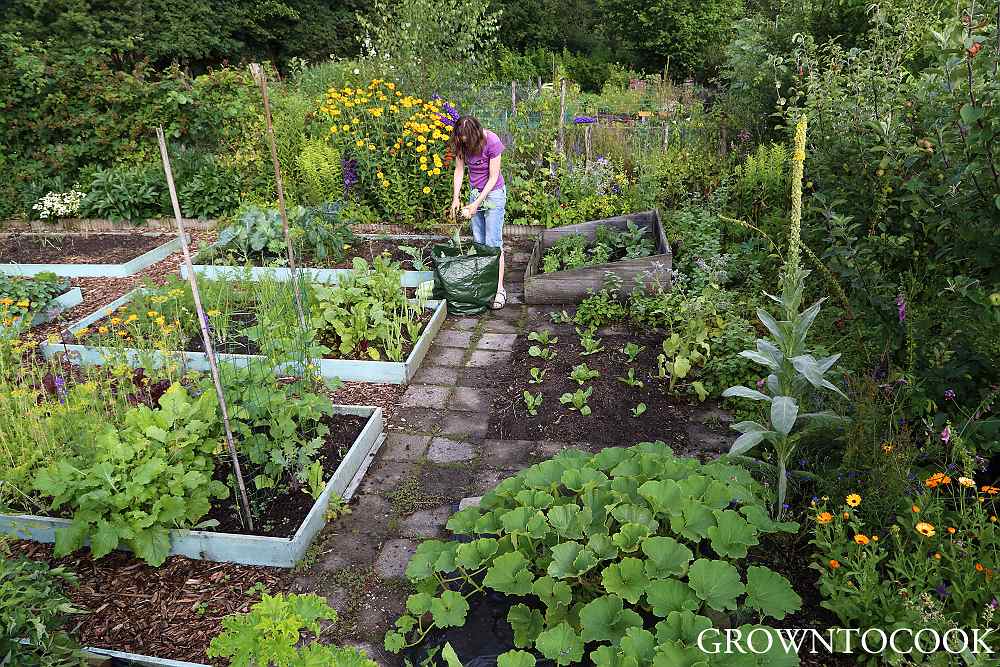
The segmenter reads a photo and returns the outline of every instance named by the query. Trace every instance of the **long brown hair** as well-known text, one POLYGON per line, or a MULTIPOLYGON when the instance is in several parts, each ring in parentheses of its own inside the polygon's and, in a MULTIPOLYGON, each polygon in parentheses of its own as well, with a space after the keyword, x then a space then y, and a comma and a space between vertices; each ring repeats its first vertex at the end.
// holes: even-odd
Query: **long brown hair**
POLYGON ((478 119, 473 116, 463 115, 455 121, 452 133, 447 146, 453 154, 463 160, 480 155, 485 147, 486 137, 482 126, 478 119))

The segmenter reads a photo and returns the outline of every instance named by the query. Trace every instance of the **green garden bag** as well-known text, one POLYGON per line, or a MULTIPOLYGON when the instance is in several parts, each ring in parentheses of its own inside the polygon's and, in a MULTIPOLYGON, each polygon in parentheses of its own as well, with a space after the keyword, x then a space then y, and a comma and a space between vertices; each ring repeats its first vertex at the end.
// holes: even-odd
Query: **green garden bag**
POLYGON ((490 307, 497 290, 499 279, 499 267, 500 249, 475 243, 458 248, 453 244, 436 244, 431 251, 434 265, 434 299, 447 299, 449 312, 466 315, 482 313, 490 307))

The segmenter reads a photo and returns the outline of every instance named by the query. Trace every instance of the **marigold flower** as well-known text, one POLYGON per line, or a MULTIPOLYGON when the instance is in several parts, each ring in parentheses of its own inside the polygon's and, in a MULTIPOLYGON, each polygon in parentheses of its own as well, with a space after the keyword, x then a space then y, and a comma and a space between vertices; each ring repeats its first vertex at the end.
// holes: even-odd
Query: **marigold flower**
POLYGON ((915 527, 915 530, 922 535, 926 537, 933 537, 936 533, 935 528, 932 524, 925 522, 918 522, 915 527))
POLYGON ((995 495, 1000 492, 1000 488, 988 485, 985 485, 981 487, 982 492, 986 493, 991 496, 995 495))
POLYGON ((850 507, 854 508, 858 507, 861 503, 861 496, 857 494, 849 494, 846 498, 846 502, 850 507))
POLYGON ((870 540, 868 536, 859 533, 854 535, 854 541, 858 544, 863 546, 868 544, 870 540))
POLYGON ((817 515, 816 520, 819 524, 827 524, 831 522, 833 518, 832 514, 824 511, 817 515))
POLYGON ((829 562, 829 567, 833 570, 837 570, 840 566, 840 565, 839 561, 835 559, 831 559, 829 562))

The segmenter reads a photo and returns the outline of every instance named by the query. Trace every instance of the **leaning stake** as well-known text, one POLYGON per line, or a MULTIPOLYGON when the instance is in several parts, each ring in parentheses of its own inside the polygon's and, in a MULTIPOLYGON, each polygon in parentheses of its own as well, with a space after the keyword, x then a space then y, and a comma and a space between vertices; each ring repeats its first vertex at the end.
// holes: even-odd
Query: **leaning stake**
POLYGON ((180 208, 172 173, 164 132, 162 126, 157 128, 157 136, 165 174, 183 252, 184 262, 191 287, 194 303, 198 317, 205 350, 209 363, 213 382, 221 409, 227 443, 239 489, 241 505, 246 517, 248 528, 253 531, 254 527, 246 490, 231 428, 227 405, 222 387, 214 349, 207 327, 207 320, 201 301, 195 273, 192 264, 189 246, 186 237, 180 208))
POLYGON ((307 330, 299 282, 297 278, 295 258, 289 230, 280 164, 278 156, 269 99, 266 74, 259 63, 251 63, 250 68, 253 77, 260 88, 262 96, 269 146, 272 159, 278 198, 279 213, 281 218, 289 265, 289 272, 293 286, 296 308, 300 326, 304 334, 307 330))

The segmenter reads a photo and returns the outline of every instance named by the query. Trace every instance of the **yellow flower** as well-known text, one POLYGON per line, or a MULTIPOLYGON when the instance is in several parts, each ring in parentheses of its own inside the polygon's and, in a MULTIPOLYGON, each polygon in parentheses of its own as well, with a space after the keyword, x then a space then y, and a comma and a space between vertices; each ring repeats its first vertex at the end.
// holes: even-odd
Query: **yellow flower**
POLYGON ((915 527, 915 530, 922 535, 926 537, 932 537, 936 534, 934 526, 932 524, 925 522, 918 522, 915 527))
POLYGON ((419 158, 419 162, 423 164, 426 164, 428 160, 427 156, 422 156, 419 158))
POLYGON ((861 496, 857 494, 849 494, 846 498, 846 502, 850 507, 854 508, 858 507, 861 503, 861 496))
POLYGON ((99 328, 98 326, 98 333, 101 334, 107 334, 109 330, 108 327, 104 326, 100 326, 99 328))
POLYGON ((427 171, 428 169, 428 168, 426 164, 420 164, 420 170, 423 171, 427 171))
POLYGON ((85 327, 84 327, 80 329, 75 333, 76 338, 77 337, 83 337, 89 334, 90 332, 89 328, 85 327))
POLYGON ((217 317, 221 315, 221 311, 213 309, 206 312, 209 317, 217 317))
POLYGON ((14 304, 14 300, 13 299, 8 297, 3 297, 5 298, 0 299, 0 305, 2 305, 9 306, 14 304))
POLYGON ((415 148, 416 152, 421 153, 426 151, 426 145, 422 144, 420 144, 415 148))
POLYGON ((365 142, 362 140, 360 139, 355 142, 357 147, 363 147, 365 142))
POLYGON ((133 322, 138 320, 138 315, 134 313, 133 313, 128 316, 127 321, 129 322, 133 322))
POLYGON ((868 544, 870 540, 866 535, 858 533, 854 535, 854 541, 858 544, 863 546, 868 544))
POLYGON ((831 513, 825 511, 818 514, 816 518, 818 524, 827 524, 831 522, 833 517, 831 513))
POLYGON ((110 321, 112 325, 117 325, 121 324, 122 320, 121 319, 117 317, 113 317, 110 321))
POLYGON ((431 188, 427 186, 425 186, 422 190, 423 193, 426 194, 430 194, 431 190, 431 188))
POLYGON ((971 488, 975 488, 975 480, 965 477, 959 477, 958 480, 960 484, 964 487, 971 488))
POLYGON ((911 506, 911 512, 914 513, 920 513, 921 510, 920 507, 915 504, 911 506))
POLYGON ((387 188, 390 186, 390 182, 387 180, 383 180, 382 182, 382 186, 383 188, 387 188))
POLYGON ((369 151, 374 151, 376 147, 374 144, 369 144, 368 143, 367 148, 369 151))
POLYGON ((342 126, 342 131, 347 132, 350 130, 350 125, 345 124, 343 125, 342 126))
POLYGON ((19 307, 24 308, 28 308, 30 305, 30 301, 26 300, 19 300, 16 305, 19 307))
POLYGON ((147 311, 146 315, 151 318, 157 316, 159 312, 151 310, 147 311))
POLYGON ((332 126, 334 127, 331 127, 330 132, 331 134, 335 134, 339 131, 338 130, 336 126, 332 126))

